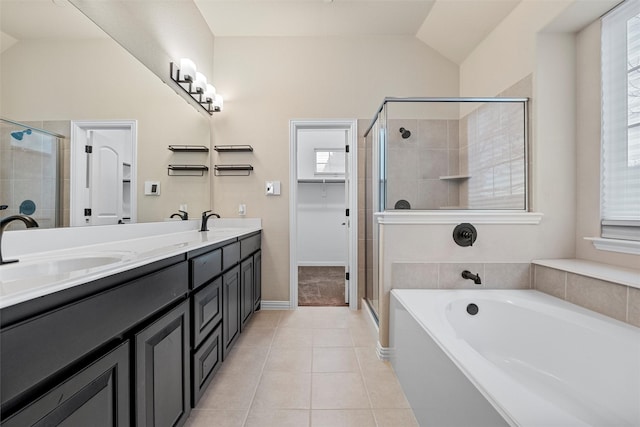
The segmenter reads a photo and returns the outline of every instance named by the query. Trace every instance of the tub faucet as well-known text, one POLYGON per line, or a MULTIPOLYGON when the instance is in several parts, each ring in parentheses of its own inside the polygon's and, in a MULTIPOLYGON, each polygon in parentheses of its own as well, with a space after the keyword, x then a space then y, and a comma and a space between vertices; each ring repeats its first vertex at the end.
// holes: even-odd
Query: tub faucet
POLYGON ((179 213, 175 213, 170 216, 170 218, 178 217, 182 219, 180 220, 188 220, 188 214, 186 211, 180 210, 179 209, 179 213))
POLYGON ((6 227, 12 222, 18 220, 24 222, 27 228, 38 227, 38 223, 32 218, 28 216, 24 215, 13 215, 0 220, 0 265, 3 264, 13 263, 19 261, 17 259, 11 260, 3 260, 2 255, 1 248, 2 236, 6 227))
POLYGON ((462 276, 464 279, 468 279, 473 280, 476 285, 480 285, 482 283, 479 274, 474 274, 467 270, 465 270, 462 272, 462 276))
POLYGON ((208 231, 207 226, 208 219, 213 216, 220 218, 220 217, 221 216, 216 213, 207 214, 212 211, 210 210, 202 212, 202 222, 200 232, 204 232, 208 231))

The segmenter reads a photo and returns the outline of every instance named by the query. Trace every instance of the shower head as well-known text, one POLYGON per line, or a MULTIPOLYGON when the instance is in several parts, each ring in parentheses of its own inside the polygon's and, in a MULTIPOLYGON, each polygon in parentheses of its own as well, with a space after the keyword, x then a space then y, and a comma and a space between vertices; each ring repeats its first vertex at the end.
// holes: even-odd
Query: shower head
POLYGON ((16 131, 11 133, 11 136, 15 139, 19 141, 23 140, 24 134, 31 135, 32 131, 31 129, 25 129, 27 130, 20 131, 16 131))
POLYGON ((411 136, 411 132, 403 127, 402 126, 399 130, 403 139, 407 139, 411 136))

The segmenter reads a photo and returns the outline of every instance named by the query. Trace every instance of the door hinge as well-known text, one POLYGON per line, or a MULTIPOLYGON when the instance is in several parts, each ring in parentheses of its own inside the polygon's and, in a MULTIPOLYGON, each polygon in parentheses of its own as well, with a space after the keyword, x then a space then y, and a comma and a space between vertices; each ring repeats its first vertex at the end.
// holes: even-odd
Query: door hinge
POLYGON ((346 272, 345 277, 346 280, 348 281, 350 277, 349 272, 346 272))
POLYGON ((92 153, 92 146, 88 145, 85 145, 85 153, 92 153))
POLYGON ((350 216, 349 209, 346 209, 346 216, 349 217, 350 216))
POLYGON ((92 214, 92 210, 89 208, 85 208, 84 211, 84 216, 91 216, 92 214))
POLYGON ((347 144, 345 148, 347 154, 348 153, 350 152, 350 146, 348 145, 347 144))

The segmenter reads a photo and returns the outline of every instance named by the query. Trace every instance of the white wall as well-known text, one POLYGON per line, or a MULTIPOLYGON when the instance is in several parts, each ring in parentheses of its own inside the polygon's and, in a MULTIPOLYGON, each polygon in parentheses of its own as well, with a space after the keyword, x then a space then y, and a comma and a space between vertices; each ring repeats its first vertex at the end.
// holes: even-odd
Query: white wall
MULTIPOLYGON (((297 249, 298 265, 305 266, 340 266, 346 264, 347 248, 346 226, 342 225, 345 221, 345 183, 324 183, 320 182, 310 183, 298 183, 297 204, 297 249)), ((297 163, 298 179, 308 180, 313 179, 320 179, 324 177, 315 175, 315 149, 341 149, 344 157, 344 149, 346 141, 346 131, 330 129, 299 129, 297 135, 297 163)))
POLYGON ((213 135, 215 144, 252 144, 255 152, 235 155, 214 155, 214 163, 223 161, 253 164, 255 171, 248 177, 213 177, 213 207, 224 216, 235 216, 238 203, 247 203, 247 216, 260 216, 263 221, 263 294, 264 300, 289 301, 289 222, 288 217, 289 195, 289 120, 311 118, 363 118, 368 124, 385 96, 458 96, 458 67, 413 37, 388 37, 297 37, 293 38, 215 37, 214 79, 225 96, 225 111, 214 117, 213 135), (264 180, 281 180, 283 194, 279 197, 265 197, 264 180))

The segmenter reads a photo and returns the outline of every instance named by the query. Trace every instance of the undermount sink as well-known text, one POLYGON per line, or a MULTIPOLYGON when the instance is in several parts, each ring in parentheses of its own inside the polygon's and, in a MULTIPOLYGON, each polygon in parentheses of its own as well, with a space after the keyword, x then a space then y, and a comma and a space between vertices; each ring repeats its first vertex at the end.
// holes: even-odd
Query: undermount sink
POLYGON ((22 261, 15 263, 0 265, 0 282, 4 283, 13 281, 31 279, 39 277, 48 277, 60 275, 69 275, 75 272, 83 273, 90 269, 106 266, 120 262, 126 258, 126 254, 114 253, 107 254, 85 255, 79 256, 65 257, 45 258, 22 261))

